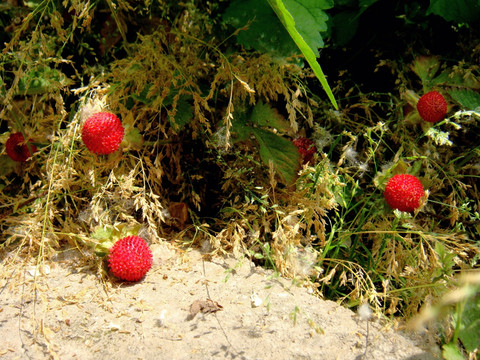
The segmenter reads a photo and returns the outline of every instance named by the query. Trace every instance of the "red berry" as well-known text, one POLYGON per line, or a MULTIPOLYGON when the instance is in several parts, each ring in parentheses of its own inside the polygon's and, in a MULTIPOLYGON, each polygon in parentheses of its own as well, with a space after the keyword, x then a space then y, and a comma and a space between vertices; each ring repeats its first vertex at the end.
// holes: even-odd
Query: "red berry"
POLYGON ((423 95, 419 100, 417 104, 417 109, 419 113, 423 120, 433 123, 437 122, 441 120, 446 116, 447 110, 447 103, 445 99, 441 94, 436 91, 432 91, 423 95))
POLYGON ((384 196, 387 202, 392 208, 407 212, 411 212, 420 206, 420 200, 424 195, 424 189, 422 184, 415 176, 407 174, 400 174, 394 176, 387 182, 384 193, 384 196))
POLYGON ((145 240, 137 236, 129 236, 119 240, 110 248, 108 258, 108 263, 110 270, 114 276, 127 281, 137 281, 143 278, 150 269, 152 264, 152 253, 148 245, 145 240))
POLYGON ((304 164, 308 163, 310 161, 317 150, 312 140, 303 137, 299 137, 293 141, 293 144, 297 147, 300 154, 302 155, 304 164))
POLYGON ((124 129, 119 118, 115 114, 104 112, 99 112, 86 119, 82 129, 82 139, 87 148, 92 152, 98 154, 109 154, 118 150, 119 146, 123 139, 124 135, 124 129))
POLYGON ((26 144, 23 134, 19 132, 10 135, 6 143, 6 151, 8 156, 13 160, 19 162, 24 162, 33 155, 33 153, 38 149, 32 144, 30 139, 29 141, 29 145, 26 144))

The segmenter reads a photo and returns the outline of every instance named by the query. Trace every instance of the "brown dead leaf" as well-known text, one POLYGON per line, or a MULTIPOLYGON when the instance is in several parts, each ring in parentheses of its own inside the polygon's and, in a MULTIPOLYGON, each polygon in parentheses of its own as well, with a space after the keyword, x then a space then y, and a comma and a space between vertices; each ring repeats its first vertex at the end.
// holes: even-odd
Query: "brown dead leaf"
POLYGON ((205 299, 207 300, 196 300, 191 304, 189 314, 187 317, 188 322, 189 321, 191 320, 200 312, 205 314, 210 313, 214 313, 223 309, 223 306, 220 305, 216 302, 210 299, 205 299))

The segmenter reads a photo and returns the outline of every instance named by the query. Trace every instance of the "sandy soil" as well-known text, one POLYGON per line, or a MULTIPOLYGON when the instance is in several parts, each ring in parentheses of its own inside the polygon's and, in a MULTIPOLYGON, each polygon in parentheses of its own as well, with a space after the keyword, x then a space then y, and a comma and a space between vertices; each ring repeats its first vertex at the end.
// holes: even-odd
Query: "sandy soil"
POLYGON ((366 348, 367 323, 352 312, 331 301, 324 301, 310 294, 307 289, 293 285, 291 280, 275 277, 272 273, 243 260, 219 258, 204 262, 196 251, 181 254, 167 244, 151 246, 154 253, 154 266, 143 281, 133 284, 124 284, 111 279, 104 281, 89 267, 73 266, 78 261, 74 252, 63 252, 56 262, 45 269, 49 274, 35 277, 34 268, 26 270, 21 284, 6 281, 0 282, 0 359, 143 359, 387 359, 435 359, 434 355, 404 335, 385 328, 375 321, 370 321, 368 343, 366 348))

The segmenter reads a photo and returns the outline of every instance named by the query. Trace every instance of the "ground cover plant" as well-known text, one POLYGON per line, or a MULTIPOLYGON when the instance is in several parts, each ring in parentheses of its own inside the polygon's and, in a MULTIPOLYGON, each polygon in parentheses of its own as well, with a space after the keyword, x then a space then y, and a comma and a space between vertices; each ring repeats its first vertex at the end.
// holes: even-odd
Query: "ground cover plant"
POLYGON ((458 2, 455 12, 445 12, 443 1, 422 2, 368 1, 318 1, 240 1, 194 2, 45 0, 28 2, 10 1, 0 6, 2 51, 0 81, 0 142, 4 144, 0 161, 2 278, 14 280, 26 264, 41 267, 66 247, 72 247, 106 280, 111 275, 100 255, 106 256, 105 245, 125 237, 139 237, 150 243, 173 241, 180 247, 200 247, 208 254, 222 253, 249 257, 258 263, 314 287, 318 295, 355 307, 367 302, 380 315, 403 322, 415 317, 423 306, 436 303, 454 310, 437 334, 447 359, 468 354, 473 359, 478 349, 479 279, 457 280, 458 273, 478 273, 479 243, 480 90, 477 3, 467 12, 458 2), (458 302, 441 301, 456 287, 465 291, 458 302), (406 191, 392 180, 410 178, 406 191), (371 32, 372 17, 377 28, 371 32))

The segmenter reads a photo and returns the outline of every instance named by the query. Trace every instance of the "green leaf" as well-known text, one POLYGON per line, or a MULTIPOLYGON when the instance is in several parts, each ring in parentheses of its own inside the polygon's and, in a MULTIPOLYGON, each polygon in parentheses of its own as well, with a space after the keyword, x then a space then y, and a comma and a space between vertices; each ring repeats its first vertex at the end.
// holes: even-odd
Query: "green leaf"
MULTIPOLYGON (((318 49, 314 48, 312 49, 310 46, 299 32, 296 26, 297 22, 299 24, 303 19, 295 19, 285 6, 282 0, 268 0, 268 1, 296 44, 303 54, 314 72, 314 73, 321 83, 335 109, 338 109, 338 106, 330 87, 320 66, 316 59, 316 54, 318 54, 318 49)), ((310 1, 306 1, 306 3, 310 3, 310 1)), ((331 2, 331 3, 333 7, 333 2, 331 2)), ((312 39, 306 39, 310 41, 312 39)))
POLYGON ((461 319, 461 325, 459 331, 459 338, 467 351, 472 352, 476 349, 480 347, 480 294, 475 298, 467 301, 464 308, 461 319))
POLYGON ((260 146, 259 149, 260 156, 263 162, 268 166, 271 160, 275 169, 285 181, 288 184, 292 184, 295 180, 300 162, 300 156, 297 148, 292 142, 269 131, 252 127, 252 131, 258 141, 260 146))
POLYGON ((424 90, 428 90, 431 86, 430 83, 438 71, 440 67, 439 57, 435 56, 419 56, 415 58, 413 63, 410 67, 417 75, 420 78, 424 88, 424 90))
POLYGON ((431 81, 431 85, 439 85, 464 87, 475 89, 480 89, 480 82, 473 76, 466 76, 462 73, 446 70, 439 75, 431 81))
POLYGON ((52 69, 48 67, 41 67, 30 71, 23 76, 19 81, 17 94, 22 95, 33 95, 51 92, 56 89, 60 89, 67 84, 72 83, 63 73, 56 69, 52 69))
POLYGON ((189 96, 182 95, 179 99, 177 104, 176 113, 172 122, 176 130, 182 130, 190 121, 193 117, 193 107, 189 101, 192 98, 189 96))
POLYGON ((242 109, 236 109, 232 122, 231 132, 232 132, 234 142, 243 141, 248 139, 252 131, 252 127, 247 125, 247 115, 246 110, 242 109))
POLYGON ((322 48, 324 44, 322 37, 320 33, 327 31, 327 24, 328 16, 324 10, 329 9, 333 7, 333 0, 283 0, 285 6, 295 21, 296 29, 306 43, 313 51, 317 58, 319 55, 318 48, 322 48))
POLYGON ((464 360, 464 357, 461 352, 458 348, 455 343, 451 343, 443 345, 443 349, 442 354, 444 359, 447 360, 464 360))
POLYGON ((131 97, 132 98, 137 101, 141 102, 145 104, 149 104, 153 102, 153 101, 157 96, 159 94, 155 94, 157 95, 151 97, 147 97, 150 89, 152 86, 152 84, 148 83, 147 83, 143 89, 139 94, 132 94, 131 97))
POLYGON ((91 237, 96 240, 105 240, 110 238, 113 232, 113 227, 98 227, 94 232, 90 234, 91 237))
POLYGON ((282 132, 286 132, 290 127, 289 123, 282 118, 278 113, 267 104, 265 104, 260 100, 254 108, 251 115, 250 120, 253 124, 263 127, 269 127, 274 128, 282 132))
POLYGON ((223 15, 223 21, 228 24, 240 30, 237 36, 237 42, 247 49, 253 49, 265 53, 269 53, 279 57, 285 58, 299 53, 298 49, 288 33, 271 8, 266 0, 237 0, 232 2, 223 15))
POLYGON ((448 90, 448 94, 466 110, 474 110, 480 107, 480 93, 476 92, 469 89, 452 89, 448 90))
POLYGON ((458 23, 472 23, 480 19, 480 2, 477 0, 430 0, 430 5, 427 11, 427 15, 432 14, 438 15, 442 17, 447 21, 450 21, 458 23))

